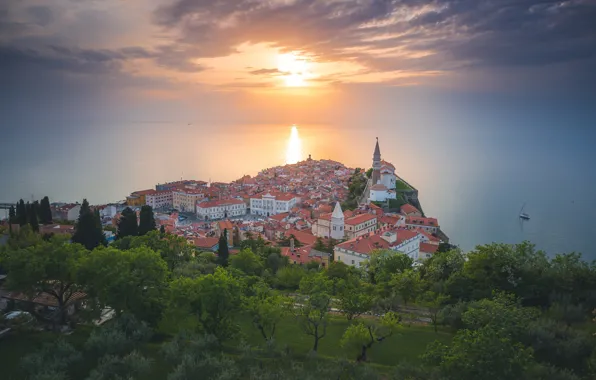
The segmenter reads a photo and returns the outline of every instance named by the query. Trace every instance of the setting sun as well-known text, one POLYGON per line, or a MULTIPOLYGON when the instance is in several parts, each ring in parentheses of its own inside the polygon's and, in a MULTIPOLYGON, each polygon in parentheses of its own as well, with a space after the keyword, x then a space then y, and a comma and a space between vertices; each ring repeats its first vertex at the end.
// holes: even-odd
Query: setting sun
POLYGON ((291 132, 286 151, 286 164, 294 164, 302 160, 302 144, 301 140, 299 136, 297 127, 295 125, 291 127, 291 132))
POLYGON ((306 85, 305 79, 308 74, 308 66, 307 59, 298 55, 297 53, 293 52, 278 55, 278 70, 284 74, 282 77, 284 80, 286 85, 290 87, 298 87, 306 85))

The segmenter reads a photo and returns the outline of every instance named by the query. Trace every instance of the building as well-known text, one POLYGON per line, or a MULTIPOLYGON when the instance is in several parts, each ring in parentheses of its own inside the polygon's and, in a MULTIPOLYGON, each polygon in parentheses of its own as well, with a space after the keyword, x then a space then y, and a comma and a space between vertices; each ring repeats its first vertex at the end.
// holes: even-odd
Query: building
POLYGON ((378 137, 377 138, 375 148, 373 155, 373 162, 372 169, 373 167, 372 178, 372 185, 376 184, 380 181, 381 173, 381 155, 379 146, 378 137))
POLYGON ((405 229, 385 229, 377 232, 358 237, 339 244, 334 249, 334 260, 353 266, 361 266, 364 261, 369 260, 372 251, 377 249, 389 251, 394 251, 406 254, 415 260, 425 259, 426 255, 420 255, 420 246, 422 242, 422 235, 414 231, 410 231, 405 229))
POLYGON ((267 193, 265 194, 255 195, 250 197, 250 213, 255 215, 268 216, 275 215, 281 213, 289 212, 299 201, 299 197, 293 194, 285 193, 274 193, 276 194, 267 193))
POLYGON ((281 255, 288 257, 289 263, 292 264, 304 265, 312 261, 318 262, 322 267, 329 267, 330 253, 318 251, 312 248, 312 244, 307 246, 299 247, 298 248, 292 247, 281 247, 281 255))
POLYGON ((370 187, 370 201, 383 202, 389 199, 396 199, 396 194, 395 190, 391 190, 385 185, 381 183, 378 183, 370 187))
POLYGON ((324 238, 332 238, 336 240, 342 240, 345 235, 344 213, 343 213, 339 202, 336 203, 332 213, 322 214, 312 226, 312 231, 313 235, 324 238))
POLYGON ((345 238, 352 239, 374 231, 377 229, 377 219, 376 215, 368 214, 359 214, 345 220, 345 238))
POLYGON ((219 239, 214 237, 204 237, 200 238, 193 239, 193 243, 195 247, 202 250, 206 250, 214 252, 217 252, 219 245, 219 239))
POLYGON ((150 206, 154 209, 157 209, 171 207, 173 206, 173 192, 166 190, 164 191, 156 191, 152 193, 146 195, 145 198, 146 205, 150 206))
POLYGON ((196 210, 197 218, 200 220, 207 220, 226 219, 230 217, 238 217, 246 214, 246 204, 241 199, 226 199, 224 200, 202 201, 197 202, 196 210))
POLYGON ((413 216, 407 216, 405 222, 406 228, 413 229, 420 228, 432 234, 436 233, 439 229, 439 224, 436 218, 429 218, 413 216))
POLYGON ((406 216, 411 216, 422 217, 422 215, 420 211, 415 207, 413 205, 409 204, 405 203, 407 204, 402 205, 400 209, 401 214, 405 215, 406 216))
POLYGON ((81 204, 63 204, 58 206, 51 206, 52 215, 53 220, 62 220, 75 221, 78 219, 81 207, 81 204))
POLYGON ((232 223, 228 220, 225 220, 217 222, 216 227, 216 235, 219 239, 225 232, 227 235, 227 239, 228 247, 232 247, 234 244, 234 235, 236 232, 232 223))
POLYGON ((182 212, 189 212, 196 213, 196 206, 198 202, 202 200, 205 196, 203 189, 180 189, 172 191, 172 207, 182 212))
POLYGON ((148 190, 137 191, 132 193, 126 198, 126 204, 129 206, 142 206, 146 204, 146 195, 155 193, 156 191, 152 189, 148 189, 148 190))

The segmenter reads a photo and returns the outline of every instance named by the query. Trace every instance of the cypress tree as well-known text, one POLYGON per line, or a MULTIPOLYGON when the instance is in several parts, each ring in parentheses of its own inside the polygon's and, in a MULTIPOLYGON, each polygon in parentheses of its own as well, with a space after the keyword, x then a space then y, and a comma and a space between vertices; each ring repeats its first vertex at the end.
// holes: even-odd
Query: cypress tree
POLYGON ((42 224, 51 224, 52 222, 52 217, 51 208, 49 200, 50 199, 46 196, 41 200, 38 211, 39 219, 42 224))
POLYGON ((21 226, 23 226, 27 224, 27 220, 26 207, 24 202, 23 199, 20 199, 16 207, 16 222, 21 226))
POLYGON ((151 231, 156 230, 156 223, 154 218, 154 214, 151 206, 146 205, 142 207, 140 213, 140 218, 138 230, 138 235, 141 236, 146 234, 151 231))
POLYGON ((137 218, 136 214, 130 207, 126 207, 122 212, 120 218, 118 222, 117 239, 123 238, 127 236, 138 236, 138 229, 137 218))
POLYGON ((11 224, 15 223, 16 219, 16 214, 15 207, 11 205, 9 209, 9 224, 11 224))
POLYGON ((166 226, 162 225, 160 227, 160 233, 162 237, 164 237, 166 233, 165 228, 165 227, 166 226))
POLYGON ((220 236, 218 246, 218 256, 217 261, 219 265, 226 267, 228 264, 229 255, 229 251, 227 239, 227 229, 224 229, 224 233, 220 236))
POLYGON ((97 217, 95 213, 91 211, 88 201, 84 199, 80 210, 79 217, 75 226, 75 232, 72 239, 73 242, 81 244, 89 250, 92 250, 98 246, 107 244, 100 221, 97 217))
POLYGON ((39 204, 38 201, 36 201, 29 205, 28 214, 28 222, 34 232, 39 232, 39 226, 38 217, 37 213, 39 204))

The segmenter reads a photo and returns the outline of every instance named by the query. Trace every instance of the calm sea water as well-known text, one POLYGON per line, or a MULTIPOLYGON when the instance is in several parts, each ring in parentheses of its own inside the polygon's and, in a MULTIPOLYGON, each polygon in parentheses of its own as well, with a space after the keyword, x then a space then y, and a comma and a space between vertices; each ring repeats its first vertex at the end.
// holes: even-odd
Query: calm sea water
MULTIPOLYGON (((478 244, 497 242, 515 243, 530 240, 550 254, 577 251, 589 259, 596 259, 592 239, 596 232, 593 217, 596 213, 596 173, 592 134, 579 131, 523 129, 514 124, 504 128, 478 116, 463 123, 457 118, 447 118, 448 122, 437 123, 437 119, 402 119, 398 127, 393 120, 378 121, 374 126, 363 128, 360 121, 353 124, 298 124, 305 158, 310 152, 315 159, 332 158, 352 167, 370 167, 375 138, 379 137, 382 156, 396 166, 398 174, 419 189, 421 202, 427 215, 436 217, 453 242, 468 251, 478 244), (523 202, 532 219, 520 225, 518 215, 523 202)), ((219 125, 189 122, 171 123, 167 122, 113 123, 62 123, 38 129, 12 130, 0 142, 0 150, 6 158, 0 168, 0 201, 37 198, 47 195, 54 201, 81 201, 84 196, 93 204, 121 200, 132 191, 153 187, 156 183, 174 180, 182 177, 218 181, 230 181, 246 174, 254 175, 262 168, 283 164, 291 123, 260 125, 219 125)))

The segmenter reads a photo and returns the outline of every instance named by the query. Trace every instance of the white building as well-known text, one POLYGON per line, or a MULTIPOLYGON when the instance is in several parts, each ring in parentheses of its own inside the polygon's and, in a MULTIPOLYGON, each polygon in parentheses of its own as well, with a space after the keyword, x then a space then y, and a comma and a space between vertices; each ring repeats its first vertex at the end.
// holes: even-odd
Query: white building
POLYGON ((346 238, 351 239, 364 235, 377 230, 377 219, 376 215, 368 214, 360 214, 349 218, 345 220, 345 234, 346 238))
POLYGON ((174 208, 182 212, 196 212, 196 205, 198 201, 202 200, 205 196, 204 191, 200 189, 185 189, 181 190, 177 190, 173 191, 172 196, 172 204, 174 208))
POLYGON ((60 204, 62 205, 52 207, 52 215, 53 219, 66 220, 71 221, 75 221, 78 219, 81 207, 81 204, 60 204))
POLYGON ((299 197, 293 194, 283 193, 277 193, 275 194, 268 193, 264 194, 251 196, 250 201, 250 213, 255 215, 270 216, 282 213, 289 212, 299 201, 299 197))
POLYGON ((154 193, 145 195, 145 204, 150 206, 154 209, 158 209, 166 207, 172 207, 173 203, 173 191, 157 191, 154 193))
POLYGON ((208 220, 223 219, 231 217, 241 216, 246 214, 246 204, 241 199, 227 199, 223 200, 203 201, 197 204, 197 218, 201 220, 208 220))
POLYGON ((344 215, 341 209, 339 202, 336 203, 333 213, 321 215, 312 226, 312 231, 313 235, 324 238, 328 238, 330 237, 336 240, 342 240, 345 235, 344 227, 345 229, 344 215))
POLYGON ((117 213, 117 207, 114 205, 107 205, 101 209, 100 212, 100 217, 105 218, 103 217, 109 218, 113 218, 117 213))
POLYGON ((382 183, 377 183, 379 184, 373 185, 370 189, 370 201, 374 201, 381 202, 385 201, 388 199, 396 199, 396 194, 395 190, 391 190, 382 183))
POLYGON ((387 187, 387 188, 391 190, 395 189, 396 185, 396 181, 395 168, 392 164, 385 161, 381 161, 380 178, 380 183, 387 187))

